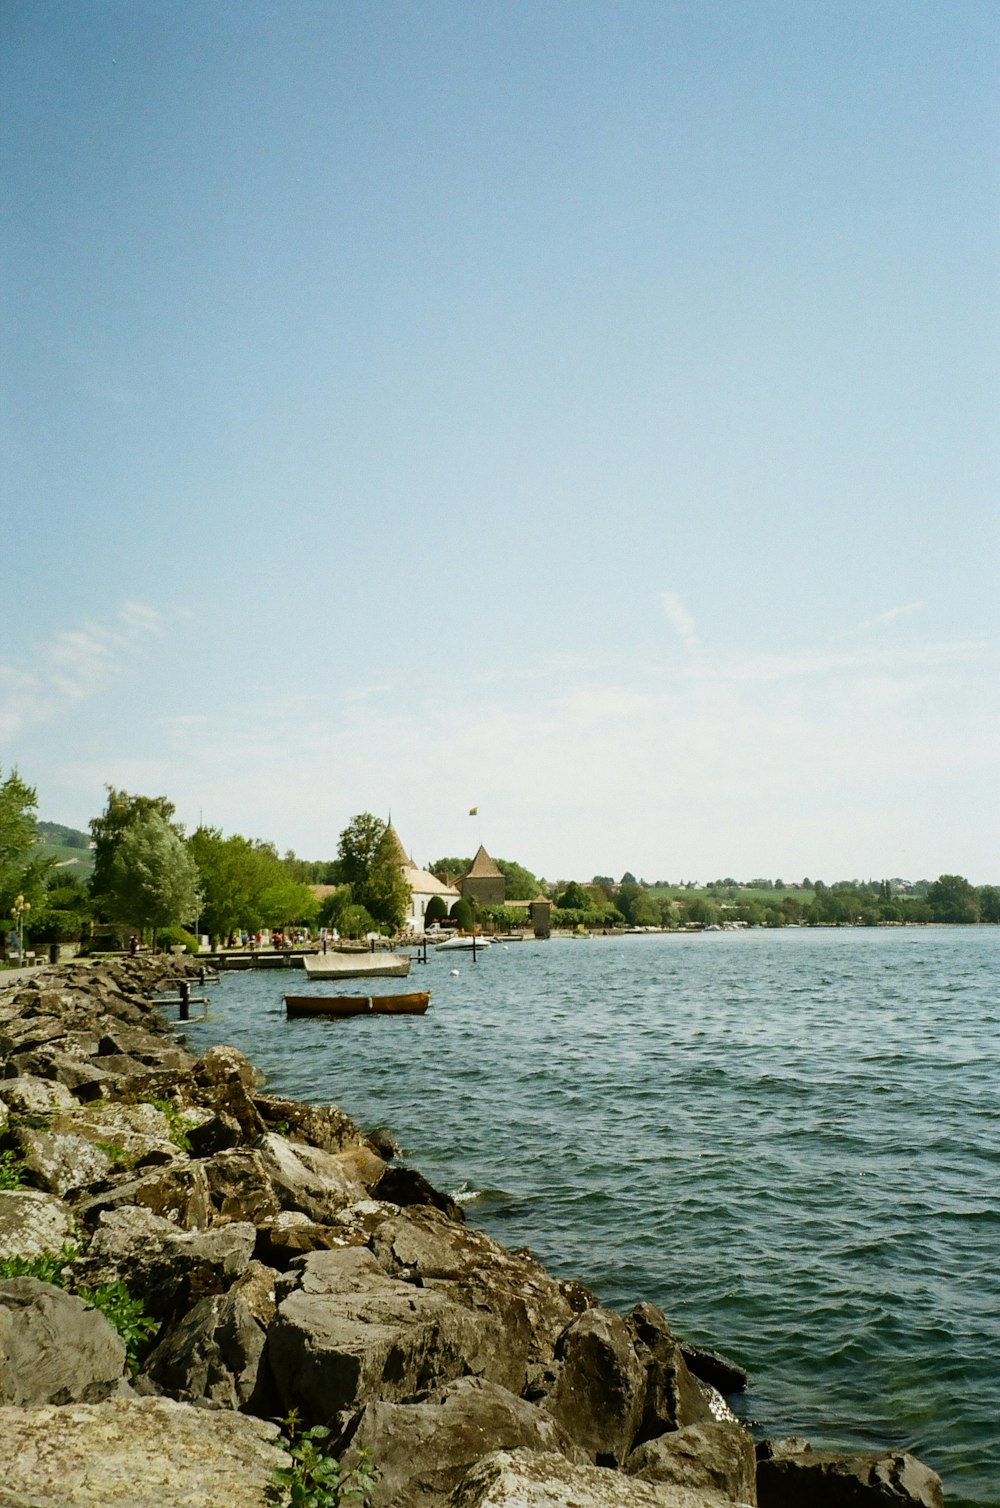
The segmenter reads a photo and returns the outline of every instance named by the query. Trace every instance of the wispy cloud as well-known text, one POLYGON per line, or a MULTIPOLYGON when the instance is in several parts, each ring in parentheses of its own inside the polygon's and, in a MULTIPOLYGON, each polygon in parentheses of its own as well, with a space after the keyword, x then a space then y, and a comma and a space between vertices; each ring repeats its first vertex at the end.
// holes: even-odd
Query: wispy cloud
POLYGON ((923 610, 924 603, 921 599, 909 603, 892 607, 869 618, 842 633, 839 637, 843 639, 869 633, 873 630, 883 627, 899 619, 911 616, 923 610))
POLYGON ((670 589, 660 592, 660 601, 665 616, 677 633, 684 648, 691 654, 700 650, 701 642, 694 619, 678 594, 670 589))
POLYGON ((67 708, 90 698, 119 676, 145 640, 161 633, 168 619, 161 611, 147 604, 132 601, 124 602, 113 619, 60 630, 48 640, 35 646, 29 659, 14 663, 0 663, 0 741, 12 740, 34 726, 52 720, 67 708))
POLYGON ((772 655, 701 645, 696 656, 586 665, 558 655, 534 659, 532 677, 423 680, 418 672, 358 699, 356 691, 242 688, 237 702, 201 701, 160 721, 153 760, 119 747, 101 761, 62 770, 67 786, 98 792, 105 782, 171 797, 189 827, 200 820, 321 858, 335 854, 339 832, 357 811, 391 812, 405 843, 421 862, 469 848, 468 805, 476 799, 484 818, 483 837, 491 850, 555 878, 632 870, 648 877, 762 873, 839 878, 856 873, 901 873, 916 878, 954 868, 981 882, 989 879, 997 842, 981 798, 1000 747, 1000 708, 984 688, 996 686, 996 649, 980 641, 893 639, 851 644, 806 644, 772 655))

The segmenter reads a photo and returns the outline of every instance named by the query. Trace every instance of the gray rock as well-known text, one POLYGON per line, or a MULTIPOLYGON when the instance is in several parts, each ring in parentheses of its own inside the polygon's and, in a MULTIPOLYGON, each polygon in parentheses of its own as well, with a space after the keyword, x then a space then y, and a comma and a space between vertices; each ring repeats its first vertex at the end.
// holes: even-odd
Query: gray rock
POLYGON ((626 1324, 646 1376, 643 1416, 635 1444, 713 1417, 710 1401, 706 1391, 690 1373, 684 1360, 680 1344, 672 1334, 662 1313, 655 1305, 645 1303, 634 1307, 626 1318, 626 1324))
POLYGON ((554 1418, 569 1438, 582 1447, 596 1464, 603 1466, 619 1465, 628 1454, 642 1422, 647 1374, 635 1351, 626 1323, 618 1315, 595 1306, 577 1318, 563 1333, 556 1348, 555 1381, 542 1405, 554 1418))
POLYGON ((28 1277, 0 1281, 0 1403, 28 1407, 44 1403, 97 1402, 119 1387, 125 1368, 125 1346, 103 1315, 61 1289, 28 1277))
POLYGON ((276 1285, 280 1275, 278 1271, 256 1260, 251 1260, 246 1269, 235 1282, 229 1292, 242 1300, 255 1320, 266 1332, 276 1312, 276 1285))
POLYGON ((293 1211, 284 1211, 258 1224, 256 1254, 261 1261, 280 1270, 285 1270, 292 1266, 296 1259, 311 1252, 365 1244, 365 1233, 359 1234, 356 1239, 338 1229, 336 1224, 317 1223, 304 1214, 293 1211))
POLYGON ((450 1219, 463 1224, 466 1217, 460 1205, 449 1195, 431 1185, 427 1179, 415 1169, 400 1165, 394 1165, 385 1169, 379 1182, 372 1190, 374 1196, 380 1200, 404 1207, 417 1206, 428 1206, 438 1209, 450 1219))
POLYGON ((28 1116, 51 1117, 61 1111, 77 1108, 78 1103, 72 1094, 62 1084, 28 1075, 21 1076, 3 1081, 3 1098, 12 1116, 28 1116))
POLYGON ((516 1390, 520 1368, 510 1361, 501 1327, 490 1314, 478 1314, 457 1302, 443 1288, 419 1288, 387 1277, 369 1251, 356 1247, 310 1254, 277 1284, 278 1311, 268 1331, 268 1356, 284 1411, 296 1407, 308 1422, 325 1422, 338 1411, 359 1409, 369 1402, 402 1400, 466 1374, 484 1377, 516 1390))
POLYGON ((367 1187, 354 1177, 342 1154, 334 1154, 304 1144, 294 1145, 280 1135, 269 1133, 258 1142, 257 1152, 281 1208, 301 1212, 321 1224, 366 1194, 367 1187))
POLYGON ((311 1106, 283 1097, 257 1093, 254 1097, 254 1107, 269 1130, 278 1130, 294 1142, 302 1142, 329 1152, 339 1152, 365 1143, 365 1139, 357 1126, 344 1112, 333 1106, 311 1106))
POLYGON ((21 1125, 14 1135, 24 1163, 26 1174, 36 1186, 47 1192, 62 1196, 73 1190, 85 1188, 104 1179, 115 1167, 115 1160, 111 1153, 72 1131, 42 1131, 21 1125))
POLYGON ((686 1340, 680 1340, 682 1354, 690 1372, 695 1376, 710 1384, 725 1396, 745 1390, 749 1380, 747 1371, 736 1362, 716 1351, 704 1348, 686 1340))
POLYGON ((188 1132, 188 1140, 192 1155, 199 1158, 211 1156, 221 1151, 237 1147, 243 1142, 243 1131, 238 1121, 223 1109, 210 1114, 202 1121, 188 1132))
POLYGON ((100 1192, 83 1198, 74 1207, 79 1219, 91 1229, 95 1226, 104 1212, 133 1204, 143 1205, 153 1213, 170 1219, 183 1229, 205 1228, 213 1221, 213 1212, 208 1179, 206 1175, 206 1164, 182 1160, 176 1164, 150 1172, 139 1178, 125 1176, 100 1192))
POLYGON ((246 1272, 253 1255, 257 1235, 251 1223, 233 1223, 205 1230, 179 1231, 175 1224, 142 1206, 128 1206, 103 1212, 86 1253, 73 1265, 76 1284, 91 1286, 123 1280, 134 1294, 142 1297, 146 1310, 161 1318, 172 1311, 185 1310, 202 1297, 225 1292, 246 1272))
POLYGON ((343 1468, 351 1469, 358 1464, 364 1451, 374 1470, 375 1483, 370 1500, 370 1508, 423 1508, 442 1503, 475 1462, 489 1451, 525 1446, 540 1451, 572 1451, 552 1419, 501 1387, 479 1378, 461 1378, 415 1403, 369 1403, 357 1419, 348 1447, 337 1450, 343 1468))
POLYGON ((204 1403, 220 1408, 253 1409, 259 1398, 258 1376, 266 1337, 263 1328, 256 1322, 246 1304, 237 1296, 229 1294, 201 1298, 146 1359, 139 1382, 153 1383, 156 1391, 180 1401, 204 1403))
POLYGON ((452 1221, 436 1209, 411 1207, 376 1224, 370 1239, 371 1248, 384 1270, 391 1276, 424 1286, 446 1283, 450 1294, 478 1313, 491 1313, 503 1330, 507 1351, 522 1371, 520 1381, 506 1384, 520 1394, 531 1367, 550 1362, 560 1335, 578 1314, 595 1303, 593 1296, 579 1285, 555 1280, 527 1254, 508 1250, 482 1233, 452 1221))
POLYGON ((803 1445, 796 1440, 758 1448, 757 1487, 759 1508, 797 1508, 804 1502, 811 1508, 862 1508, 866 1505, 915 1505, 919 1508, 942 1508, 943 1496, 941 1478, 912 1455, 898 1452, 849 1454, 804 1449, 790 1450, 789 1445, 803 1445))
POLYGON ((709 1421, 672 1431, 638 1446, 627 1459, 624 1469, 628 1475, 647 1482, 677 1484, 697 1490, 708 1489, 735 1503, 756 1505, 756 1462, 754 1446, 749 1434, 737 1424, 709 1421))
POLYGON ((401 1147, 395 1134, 389 1127, 379 1126, 372 1129, 367 1133, 368 1139, 381 1157, 387 1162, 401 1155, 401 1147))
POLYGON ((287 1463, 289 1457, 275 1448, 278 1433, 275 1425, 235 1413, 211 1412, 159 1398, 116 1398, 97 1405, 30 1409, 0 1408, 0 1458, 4 1462, 2 1502, 15 1508, 141 1508, 266 1508, 273 1500, 269 1487, 274 1466, 287 1463))
POLYGON ((281 1207, 260 1153, 246 1147, 218 1153, 205 1162, 205 1174, 211 1202, 219 1217, 225 1220, 249 1222, 260 1225, 277 1216, 281 1207))
POLYGON ((63 1201, 54 1196, 35 1190, 0 1190, 0 1257, 32 1257, 49 1252, 57 1252, 73 1239, 76 1227, 72 1212, 63 1201))
POLYGON ((444 1508, 732 1508, 726 1500, 706 1490, 695 1491, 681 1486, 640 1482, 616 1472, 589 1465, 574 1464, 557 1454, 520 1449, 492 1453, 477 1463, 445 1501, 444 1508))

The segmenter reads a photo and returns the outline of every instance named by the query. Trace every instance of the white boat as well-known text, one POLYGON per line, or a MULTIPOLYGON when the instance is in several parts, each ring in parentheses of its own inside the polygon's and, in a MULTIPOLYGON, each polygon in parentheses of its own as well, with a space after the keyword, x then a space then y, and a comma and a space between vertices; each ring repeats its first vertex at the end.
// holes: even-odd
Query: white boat
POLYGON ((330 952, 325 955, 319 954, 307 954, 303 959, 303 964, 309 977, 319 979, 343 979, 389 977, 405 977, 409 972, 411 960, 409 956, 382 952, 370 953, 342 953, 330 952))
POLYGON ((456 935, 451 937, 446 941, 435 945, 435 951, 481 950, 490 946, 490 940, 482 937, 469 935, 456 935))

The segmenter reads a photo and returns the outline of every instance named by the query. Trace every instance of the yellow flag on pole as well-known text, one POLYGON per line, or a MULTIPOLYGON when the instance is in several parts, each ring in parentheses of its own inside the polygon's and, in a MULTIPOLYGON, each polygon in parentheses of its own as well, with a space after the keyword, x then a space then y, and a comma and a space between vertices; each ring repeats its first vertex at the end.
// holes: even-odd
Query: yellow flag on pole
POLYGON ((469 815, 478 815, 478 806, 474 806, 469 809, 469 815))

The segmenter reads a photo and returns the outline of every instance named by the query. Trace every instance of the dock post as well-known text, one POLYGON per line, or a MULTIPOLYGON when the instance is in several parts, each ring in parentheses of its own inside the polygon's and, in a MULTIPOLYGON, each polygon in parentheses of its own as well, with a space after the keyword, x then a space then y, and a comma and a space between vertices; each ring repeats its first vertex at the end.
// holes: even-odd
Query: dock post
POLYGON ((179 1005, 179 1019, 183 1021, 189 1020, 189 985, 187 981, 181 981, 179 985, 179 992, 180 996, 179 1005))

